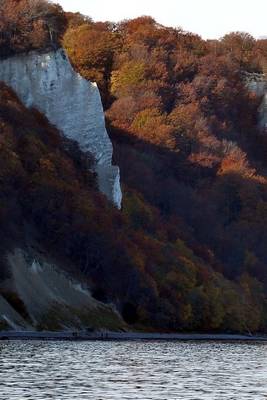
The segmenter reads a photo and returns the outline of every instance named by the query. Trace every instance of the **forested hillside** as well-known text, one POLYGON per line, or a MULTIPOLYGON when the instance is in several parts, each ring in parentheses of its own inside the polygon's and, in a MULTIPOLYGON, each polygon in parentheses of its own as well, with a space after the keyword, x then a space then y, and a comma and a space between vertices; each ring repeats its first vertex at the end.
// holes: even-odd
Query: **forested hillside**
MULTIPOLYGON (((91 19, 78 14, 63 14, 65 34, 62 41, 76 70, 88 79, 98 81, 105 107, 108 127, 115 147, 115 160, 121 169, 124 196, 122 212, 115 210, 98 191, 93 174, 88 172, 88 161, 73 144, 65 140, 38 112, 26 110, 13 93, 2 84, 0 98, 0 137, 1 235, 7 239, 1 243, 3 253, 17 241, 25 241, 28 231, 48 251, 90 282, 95 297, 103 301, 114 301, 127 323, 136 328, 163 330, 181 330, 254 332, 267 330, 267 273, 266 232, 267 214, 266 137, 257 129, 257 111, 260 101, 246 89, 244 72, 261 72, 266 68, 267 40, 256 40, 246 33, 232 33, 217 41, 204 41, 199 36, 176 29, 163 27, 149 17, 119 23, 94 23, 91 19)), ((21 47, 2 40, 2 50, 5 55, 36 48, 21 47)), ((51 38, 36 47, 43 49, 55 42, 51 38)), ((22 0, 15 3, 19 6, 32 2, 22 0)), ((9 30, 0 26, 0 37, 9 30)), ((6 23, 11 20, 3 7, 6 23)), ((58 27, 58 41, 64 33, 58 27)))
POLYGON ((63 33, 66 27, 66 17, 61 7, 45 0, 0 0, 0 57, 4 57, 18 53, 34 50, 46 50, 50 48, 56 48, 60 45, 60 41, 63 33))

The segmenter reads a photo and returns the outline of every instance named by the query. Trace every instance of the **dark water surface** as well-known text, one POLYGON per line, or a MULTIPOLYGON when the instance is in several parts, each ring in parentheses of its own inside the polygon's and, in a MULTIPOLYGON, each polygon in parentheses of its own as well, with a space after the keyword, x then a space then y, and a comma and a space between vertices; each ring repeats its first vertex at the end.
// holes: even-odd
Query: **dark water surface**
POLYGON ((178 342, 33 342, 0 342, 0 399, 11 400, 31 399, 35 400, 60 399, 124 400, 128 399, 149 400, 175 400, 179 399, 202 400, 250 400, 267 399, 267 344, 261 343, 178 342))

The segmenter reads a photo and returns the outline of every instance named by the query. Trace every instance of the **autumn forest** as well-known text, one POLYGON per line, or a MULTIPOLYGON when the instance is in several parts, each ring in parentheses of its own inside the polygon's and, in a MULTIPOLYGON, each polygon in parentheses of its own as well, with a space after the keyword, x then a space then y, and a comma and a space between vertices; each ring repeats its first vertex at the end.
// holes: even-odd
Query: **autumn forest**
POLYGON ((267 74, 267 40, 258 40, 243 32, 231 32, 219 40, 204 40, 196 34, 160 25, 149 16, 119 22, 96 22, 78 13, 66 13, 58 6, 43 0, 0 0, 0 58, 16 54, 65 47, 74 68, 86 79, 97 82, 105 109, 107 127, 114 146, 114 163, 120 166, 123 192, 123 207, 121 211, 114 208, 98 190, 96 178, 89 168, 94 160, 80 151, 75 143, 64 138, 37 110, 27 109, 7 85, 0 83, 0 229, 1 241, 0 278, 6 274, 3 260, 5 251, 19 241, 26 246, 29 242, 42 243, 43 249, 58 259, 73 273, 83 277, 92 286, 95 299, 116 304, 126 322, 135 329, 152 329, 156 331, 247 332, 267 332, 267 135, 258 126, 258 110, 261 100, 246 85, 246 74, 267 74))

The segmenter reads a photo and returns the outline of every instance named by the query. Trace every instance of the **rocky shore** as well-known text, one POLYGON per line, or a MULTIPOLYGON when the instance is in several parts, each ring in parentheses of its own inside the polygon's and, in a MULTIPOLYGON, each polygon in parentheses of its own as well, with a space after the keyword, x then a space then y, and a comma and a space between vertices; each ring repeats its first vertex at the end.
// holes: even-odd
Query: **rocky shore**
POLYGON ((0 340, 61 340, 92 341, 96 340, 117 341, 125 341, 123 340, 132 341, 146 340, 155 341, 229 341, 267 341, 267 336, 259 335, 226 334, 212 334, 190 333, 191 334, 183 333, 150 333, 128 332, 98 332, 76 331, 54 332, 42 331, 44 332, 30 331, 2 331, 0 334, 0 340))

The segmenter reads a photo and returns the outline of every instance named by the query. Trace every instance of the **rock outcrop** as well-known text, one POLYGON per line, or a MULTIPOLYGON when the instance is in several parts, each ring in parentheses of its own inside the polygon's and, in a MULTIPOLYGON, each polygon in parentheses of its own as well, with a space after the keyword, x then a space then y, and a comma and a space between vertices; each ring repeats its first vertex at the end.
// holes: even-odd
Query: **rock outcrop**
POLYGON ((43 54, 33 52, 28 54, 16 56, 0 61, 0 79, 13 88, 27 107, 35 107, 45 114, 49 120, 53 124, 69 138, 77 141, 82 151, 92 153, 96 161, 95 169, 98 176, 99 189, 119 208, 121 207, 122 193, 121 193, 119 168, 112 165, 112 158, 113 148, 105 127, 105 119, 99 91, 96 84, 87 81, 74 71, 64 50, 60 49, 43 54))
POLYGON ((93 298, 89 288, 76 279, 75 280, 66 272, 56 264, 46 260, 43 255, 36 252, 34 253, 17 248, 12 252, 8 253, 6 259, 9 276, 4 280, 0 281, 0 330, 48 330, 55 331, 91 328, 96 329, 105 329, 116 330, 126 327, 120 316, 112 305, 102 303, 93 298))
POLYGON ((247 73, 246 75, 246 79, 247 85, 249 89, 251 92, 256 94, 257 96, 262 98, 262 101, 259 108, 259 127, 265 134, 267 131, 267 79, 266 75, 262 74, 252 73, 247 73))

